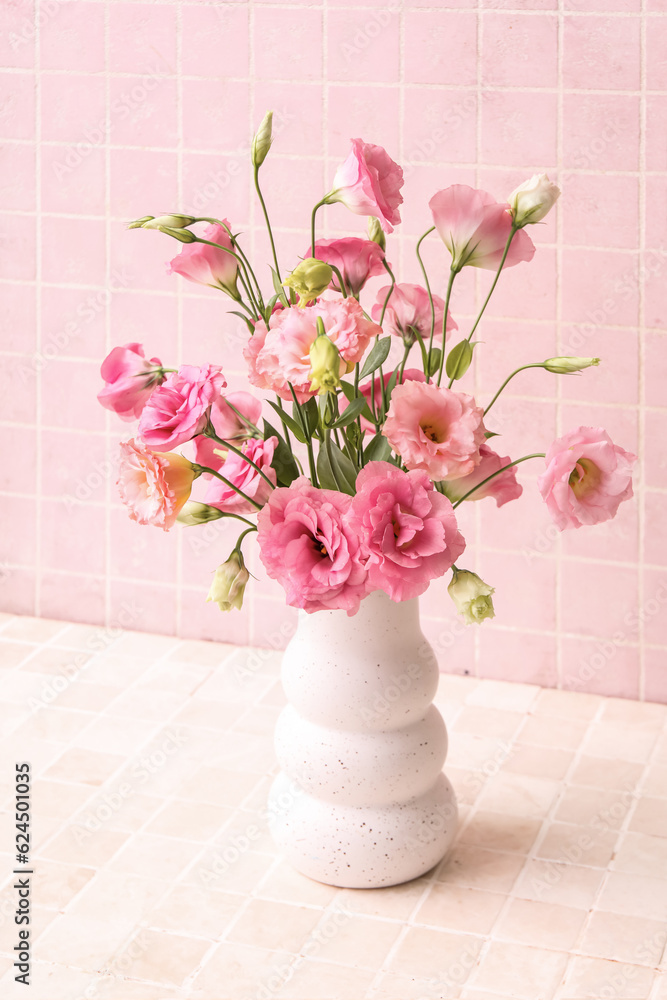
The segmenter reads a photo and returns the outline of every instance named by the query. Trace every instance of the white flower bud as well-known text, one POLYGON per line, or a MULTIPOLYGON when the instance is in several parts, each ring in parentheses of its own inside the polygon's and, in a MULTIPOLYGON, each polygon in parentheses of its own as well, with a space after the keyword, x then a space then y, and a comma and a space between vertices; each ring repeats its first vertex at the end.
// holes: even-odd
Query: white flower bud
POLYGON ((453 569, 453 577, 448 587, 448 591, 454 602, 458 613, 463 617, 466 624, 480 624, 484 619, 496 617, 491 596, 494 592, 494 588, 489 587, 478 575, 470 571, 453 569))
POLYGON ((539 222, 546 216, 555 203, 561 193, 557 185, 550 181, 546 174, 535 175, 517 187, 508 198, 509 203, 515 226, 522 229, 525 225, 539 222))

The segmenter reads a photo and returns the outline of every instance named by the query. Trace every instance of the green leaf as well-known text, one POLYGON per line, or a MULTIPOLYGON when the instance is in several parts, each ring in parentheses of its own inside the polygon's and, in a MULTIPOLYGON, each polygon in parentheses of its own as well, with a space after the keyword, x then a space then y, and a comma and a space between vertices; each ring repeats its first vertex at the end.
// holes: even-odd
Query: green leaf
POLYGON ((272 276, 274 290, 277 296, 285 307, 289 307, 289 303, 283 287, 281 283, 278 275, 274 268, 270 266, 270 269, 272 276))
POLYGON ((361 411, 361 415, 371 422, 374 422, 372 413, 366 399, 363 395, 355 396, 355 390, 353 385, 341 380, 340 385, 342 390, 348 401, 360 398, 364 400, 364 407, 361 411))
POLYGON ((391 398, 394 389, 397 383, 398 375, 398 367, 392 374, 389 380, 385 389, 385 392, 387 407, 388 408, 391 398))
POLYGON ((430 364, 428 373, 429 377, 435 374, 439 370, 441 357, 441 348, 434 348, 431 354, 430 364))
POLYGON ((496 436, 500 436, 498 432, 486 431, 485 434, 485 439, 489 439, 496 436))
POLYGON ((268 327, 269 321, 279 296, 276 294, 270 299, 266 305, 265 310, 265 321, 268 327))
POLYGON ((364 409, 368 409, 364 397, 357 397, 351 401, 338 419, 332 424, 332 428, 344 427, 356 420, 356 417, 361 414, 364 409))
POLYGON ((360 431, 356 422, 347 427, 344 432, 345 438, 348 443, 355 453, 355 459, 356 457, 356 451, 362 439, 363 435, 360 431))
POLYGON ((268 403, 281 418, 300 443, 305 443, 306 439, 302 431, 301 427, 290 415, 271 400, 267 400, 268 403))
POLYGON ((364 364, 359 377, 363 378, 372 373, 384 363, 389 353, 391 345, 391 336, 377 340, 364 364))
MULTIPOLYGON (((310 437, 312 437, 318 429, 320 423, 318 401, 316 397, 311 397, 306 403, 301 405, 301 410, 304 416, 310 437)), ((293 405, 293 415, 296 417, 293 405)))
POLYGON ((228 310, 228 314, 235 315, 243 320, 246 324, 251 334, 254 332, 254 327, 248 316, 244 313, 240 311, 234 310, 228 310))
POLYGON ((271 464, 271 467, 276 471, 278 486, 289 486, 300 474, 299 469, 290 449, 278 431, 264 419, 264 438, 265 442, 269 437, 276 437, 278 440, 278 445, 275 450, 271 464))
POLYGON ((463 340, 454 346, 450 351, 447 357, 445 367, 447 376, 451 379, 458 380, 466 373, 472 361, 473 355, 473 347, 467 340, 463 340))
POLYGON ((327 435, 327 440, 320 445, 317 461, 317 473, 320 484, 323 488, 335 490, 351 495, 355 495, 355 484, 357 473, 356 469, 350 460, 327 435))
POLYGON ((387 461, 391 454, 391 448, 387 439, 381 434, 376 434, 364 451, 364 457, 365 461, 387 461))

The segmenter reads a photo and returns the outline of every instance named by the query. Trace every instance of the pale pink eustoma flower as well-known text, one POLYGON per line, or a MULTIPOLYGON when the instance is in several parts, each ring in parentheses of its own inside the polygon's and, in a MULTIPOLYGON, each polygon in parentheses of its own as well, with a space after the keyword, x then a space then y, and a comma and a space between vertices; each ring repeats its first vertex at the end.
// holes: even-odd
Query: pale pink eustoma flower
POLYGON ((142 442, 131 439, 120 443, 120 463, 117 483, 121 499, 128 509, 130 518, 143 525, 152 525, 167 530, 175 523, 177 516, 189 497, 196 472, 191 463, 181 455, 157 453, 146 447, 142 442))
POLYGON ((322 299, 317 304, 303 308, 295 306, 272 313, 268 326, 260 319, 256 324, 254 333, 244 349, 244 356, 248 364, 250 383, 261 389, 275 392, 285 400, 291 400, 290 383, 300 403, 315 395, 311 390, 311 369, 310 348, 317 336, 317 316, 322 318, 326 334, 336 346, 340 355, 340 375, 351 369, 363 356, 372 338, 382 333, 381 329, 364 317, 362 308, 353 297, 329 301, 322 299))
MULTIPOLYGON (((238 446, 252 435, 252 430, 231 407, 232 406, 256 427, 261 417, 262 407, 261 401, 246 391, 225 394, 211 404, 210 421, 218 438, 230 442, 238 446)), ((224 447, 213 439, 204 435, 200 435, 194 439, 196 463, 218 470, 223 460, 219 453, 224 447)))
MULTIPOLYGON (((414 344, 417 333, 427 345, 430 338, 433 317, 427 289, 419 285, 408 283, 398 283, 393 286, 386 286, 378 291, 371 313, 373 320, 379 323, 387 296, 391 292, 385 311, 382 325, 385 332, 401 337, 406 346, 414 344)), ((435 317, 433 329, 436 337, 442 334, 445 301, 438 295, 433 295, 434 313, 435 317)), ((447 321, 447 333, 458 328, 449 311, 447 321)))
POLYGON ((367 572, 360 558, 359 536, 348 525, 347 518, 352 500, 350 496, 336 491, 314 488, 307 478, 301 476, 288 487, 274 490, 267 503, 258 514, 258 537, 261 559, 269 576, 283 586, 288 604, 310 613, 326 609, 340 609, 354 615, 366 593, 367 572))
MULTIPOLYGON (((219 469, 219 474, 223 476, 252 500, 261 505, 265 503, 271 491, 271 487, 250 463, 234 452, 228 452, 226 459, 219 469)), ((219 479, 204 473, 209 483, 204 499, 205 503, 227 512, 243 513, 256 511, 254 504, 250 503, 219 479)), ((275 486, 277 473, 270 466, 279 440, 275 437, 270 437, 265 441, 258 439, 249 439, 241 448, 242 452, 258 466, 275 486)), ((224 450, 224 445, 218 445, 219 450, 224 450)))
MULTIPOLYGON (((359 392, 366 400, 371 410, 374 399, 376 410, 380 401, 380 376, 376 374, 375 378, 367 378, 358 385, 359 392), (372 389, 374 383, 374 394, 372 389)), ((404 369, 402 381, 417 381, 422 382, 426 380, 423 372, 418 369, 404 369)), ((362 415, 360 417, 362 431, 375 434, 375 425, 362 415)), ((338 401, 341 414, 349 405, 347 398, 341 393, 338 401)), ((382 376, 386 388, 394 373, 389 371, 382 376)))
POLYGON ((465 550, 465 540, 459 531, 451 502, 435 490, 427 474, 418 470, 405 472, 388 462, 370 462, 360 472, 356 481, 357 492, 350 509, 349 524, 361 541, 362 555, 366 560, 369 590, 382 589, 395 601, 407 600, 418 596, 426 590, 430 581, 446 573, 465 550))
MULTIPOLYGON (((339 239, 318 240, 315 245, 315 252, 311 254, 310 247, 305 257, 313 257, 337 268, 342 275, 348 291, 354 295, 358 295, 370 277, 386 273, 383 264, 386 255, 383 250, 375 241, 354 237, 347 237, 339 239)), ((336 291, 341 291, 335 273, 329 286, 336 291)))
POLYGON ((566 434, 552 443, 546 454, 546 470, 538 479, 538 487, 553 520, 560 530, 601 523, 614 518, 621 502, 633 497, 632 470, 637 457, 613 443, 605 429, 582 426, 566 434))
POLYGON ((102 406, 113 411, 123 420, 129 421, 139 418, 148 398, 164 376, 154 370, 162 366, 159 358, 145 359, 143 344, 129 343, 113 348, 102 363, 100 373, 106 384, 97 397, 102 406))
POLYGON ((453 503, 461 499, 465 494, 494 473, 499 473, 484 486, 477 489, 467 500, 475 501, 490 497, 494 498, 498 507, 521 496, 523 489, 517 480, 516 467, 509 468, 502 472, 498 472, 511 462, 510 456, 502 457, 483 442, 479 448, 481 460, 472 473, 461 478, 444 482, 443 488, 446 494, 453 503))
MULTIPOLYGON (((512 218, 508 203, 499 203, 487 192, 458 184, 437 192, 429 203, 437 231, 452 256, 452 269, 458 271, 464 266, 472 266, 494 270, 498 269, 512 226, 512 218)), ((523 228, 514 235, 504 266, 508 267, 532 259, 536 248, 523 228)))
POLYGON ((352 150, 335 175, 331 192, 327 197, 327 203, 341 201, 352 213, 376 217, 386 233, 391 233, 401 220, 398 208, 403 200, 400 190, 403 184, 403 172, 400 166, 394 162, 383 147, 364 142, 360 139, 351 139, 352 150))
POLYGON ((220 367, 208 364, 201 367, 186 365, 181 366, 178 371, 169 375, 162 384, 155 389, 144 408, 139 422, 138 435, 144 443, 159 451, 168 451, 194 438, 205 429, 211 404, 217 400, 227 383, 220 367))
MULTIPOLYGON (((184 245, 180 253, 168 263, 168 273, 177 273, 193 282, 222 290, 234 298, 238 298, 237 283, 238 264, 236 258, 222 249, 197 242, 184 245)), ((218 244, 232 251, 234 246, 226 229, 219 225, 208 225, 204 231, 204 238, 210 242, 218 244)), ((228 226, 227 220, 221 220, 228 226)))
POLYGON ((409 380, 394 389, 383 431, 392 447, 400 456, 408 469, 419 469, 427 472, 434 481, 459 478, 469 475, 481 461, 480 448, 485 439, 482 409, 477 406, 472 396, 432 384, 409 380))

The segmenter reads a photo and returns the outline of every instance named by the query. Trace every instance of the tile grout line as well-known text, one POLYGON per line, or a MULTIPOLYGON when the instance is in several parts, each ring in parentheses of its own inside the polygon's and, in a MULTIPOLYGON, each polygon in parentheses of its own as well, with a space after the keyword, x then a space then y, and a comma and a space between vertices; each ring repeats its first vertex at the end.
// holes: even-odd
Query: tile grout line
MULTIPOLYGON (((41 0, 34 0, 34 62, 35 84, 35 229, 36 250, 35 273, 36 341, 37 354, 33 363, 42 355, 42 273, 43 237, 41 224, 42 202, 42 161, 41 148, 42 130, 41 27, 41 0)), ((35 497, 36 501, 35 532, 35 566, 34 599, 35 616, 39 616, 42 611, 42 541, 43 523, 42 514, 43 462, 42 439, 42 392, 43 384, 41 366, 37 367, 35 374, 36 399, 35 404, 36 441, 36 470, 35 497)))
MULTIPOLYGON (((646 590, 645 555, 646 533, 646 472, 645 468, 646 426, 646 380, 645 373, 646 351, 646 219, 647 205, 645 168, 646 164, 647 108, 646 90, 647 76, 646 19, 644 15, 640 23, 640 69, 641 81, 639 155, 639 231, 638 318, 638 375, 639 379, 638 394, 638 453, 641 457, 638 470, 638 608, 643 609, 645 605, 646 590)), ((640 613, 638 629, 639 653, 639 700, 644 701, 646 696, 645 616, 640 613)), ((641 13, 646 14, 646 0, 641 0, 641 13)))

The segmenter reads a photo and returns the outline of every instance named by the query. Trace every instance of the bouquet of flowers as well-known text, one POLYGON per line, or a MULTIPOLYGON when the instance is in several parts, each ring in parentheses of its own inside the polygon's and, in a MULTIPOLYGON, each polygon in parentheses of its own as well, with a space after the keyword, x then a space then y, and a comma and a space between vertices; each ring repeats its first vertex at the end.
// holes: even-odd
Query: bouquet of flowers
POLYGON ((429 202, 434 224, 415 243, 424 285, 397 282, 387 257, 386 238, 400 222, 402 171, 382 147, 357 139, 334 177, 332 189, 312 210, 309 247, 289 273, 282 273, 258 174, 272 143, 272 115, 268 112, 254 138, 251 155, 255 186, 272 245, 272 287, 268 295, 228 220, 174 215, 137 219, 129 228, 156 229, 184 244, 170 271, 228 295, 249 335, 244 350, 250 384, 273 397, 263 401, 247 392, 225 392, 227 381, 220 365, 166 367, 136 342, 114 348, 102 364, 100 402, 126 420, 139 420, 134 438, 122 443, 118 487, 132 519, 168 530, 177 522, 195 526, 221 517, 239 520, 240 532, 234 551, 215 573, 209 596, 223 611, 241 607, 248 574, 241 549, 246 535, 257 533, 261 560, 269 576, 283 584, 288 604, 306 610, 343 609, 352 616, 366 594, 381 588, 396 602, 423 594, 431 580, 452 571, 449 592, 467 623, 493 617, 492 588, 457 563, 466 548, 455 517, 458 505, 492 496, 500 506, 521 496, 515 466, 530 459, 546 460, 537 486, 559 530, 599 523, 614 517, 621 502, 632 496, 633 456, 612 442, 603 428, 578 427, 550 444, 547 451, 511 459, 491 448, 487 414, 508 382, 525 368, 540 367, 557 375, 574 373, 599 363, 597 358, 555 357, 525 365, 510 374, 485 408, 457 387, 474 359, 475 333, 503 269, 531 260, 536 250, 525 228, 544 219, 561 192, 545 175, 533 176, 501 203, 486 192, 458 184, 437 192, 429 202), (495 271, 488 295, 467 336, 461 336, 448 308, 454 281, 465 266, 495 271), (317 211, 336 201, 368 219, 368 238, 316 239, 317 211), (452 259, 438 277, 444 296, 435 294, 420 253, 422 242, 435 231, 452 259), (385 274, 387 281, 373 304, 361 300, 368 278, 385 274), (403 347, 399 363, 388 363, 392 343, 403 347), (175 450, 191 442, 190 458, 175 450), (192 499, 193 485, 201 476, 201 491, 192 499))

